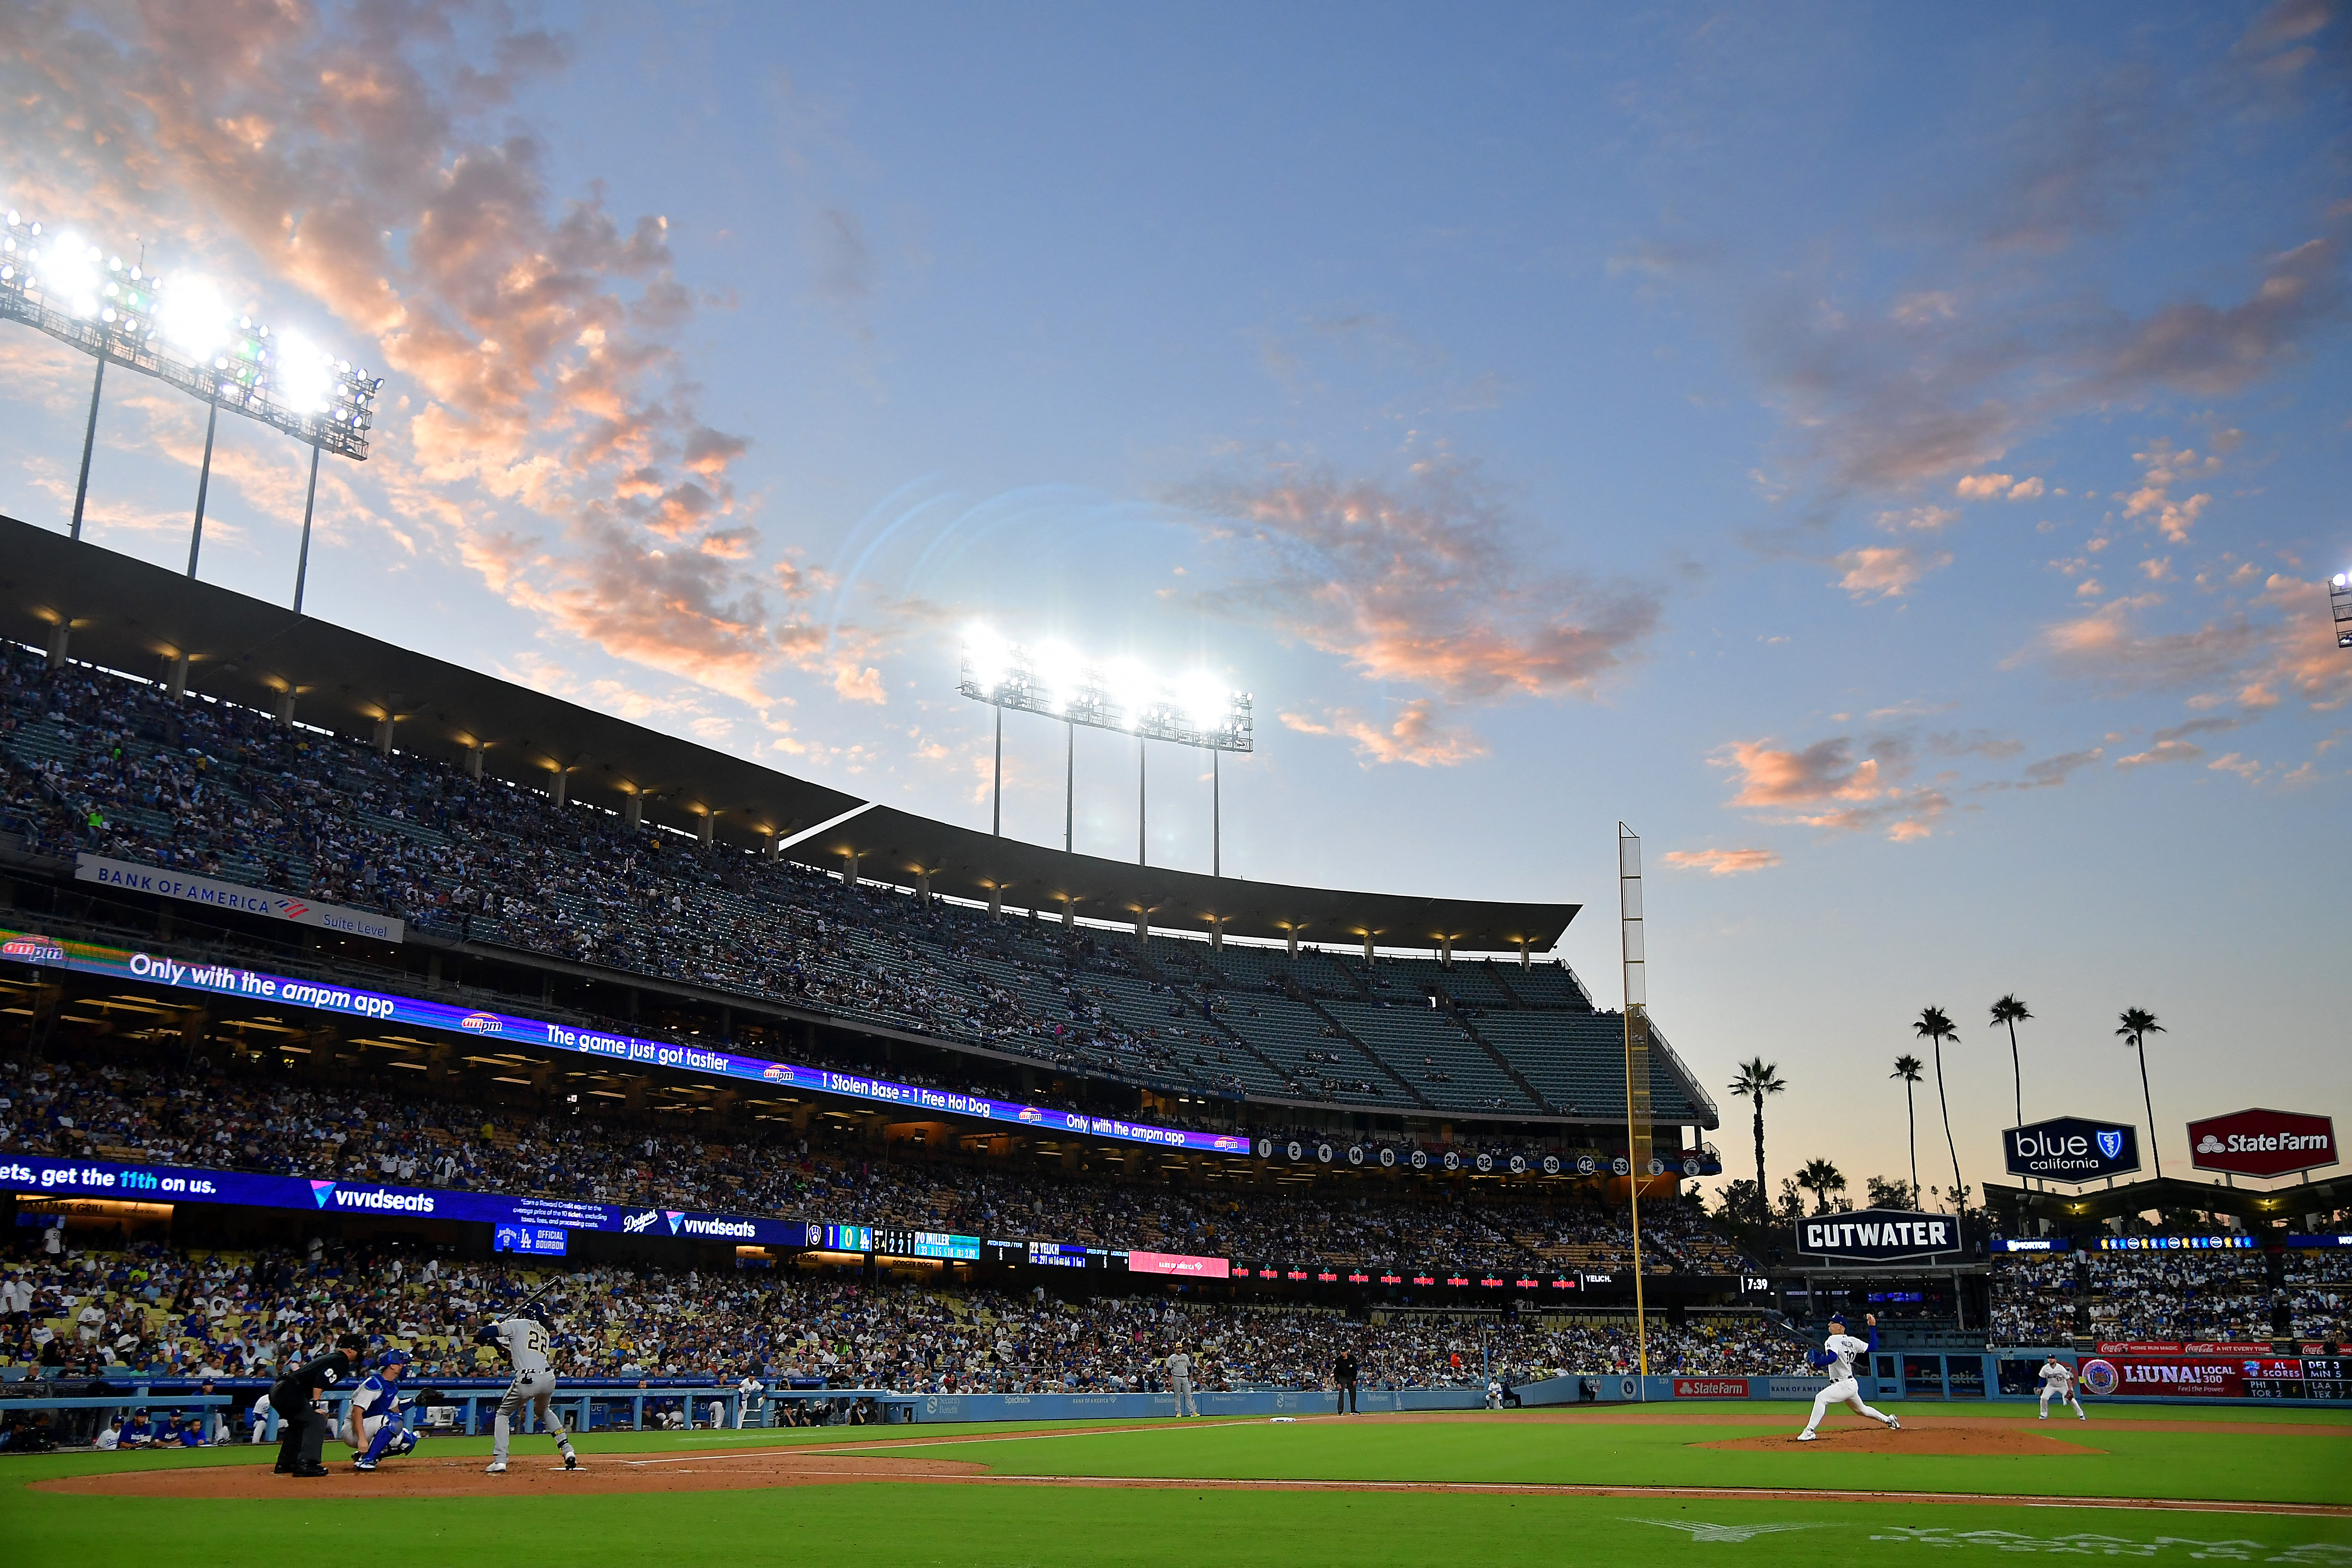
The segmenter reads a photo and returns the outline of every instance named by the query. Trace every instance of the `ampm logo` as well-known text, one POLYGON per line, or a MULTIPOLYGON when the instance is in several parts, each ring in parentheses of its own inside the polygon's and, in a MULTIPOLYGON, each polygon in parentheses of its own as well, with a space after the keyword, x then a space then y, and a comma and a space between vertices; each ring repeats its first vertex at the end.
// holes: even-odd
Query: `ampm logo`
POLYGON ((312 1189, 314 1201, 319 1207, 323 1209, 332 1198, 336 1185, 335 1182, 313 1180, 310 1184, 312 1189))
POLYGON ((479 1035, 494 1035, 502 1033, 502 1021, 495 1016, 483 1012, 477 1011, 469 1014, 460 1020, 459 1026, 463 1030, 479 1035))

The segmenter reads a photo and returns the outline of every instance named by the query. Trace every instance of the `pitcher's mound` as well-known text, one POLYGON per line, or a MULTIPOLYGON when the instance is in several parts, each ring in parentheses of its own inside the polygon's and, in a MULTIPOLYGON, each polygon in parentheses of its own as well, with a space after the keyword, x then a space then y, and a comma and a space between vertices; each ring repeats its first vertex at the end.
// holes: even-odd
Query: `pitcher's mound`
POLYGON ((1693 1446, 1709 1448, 1753 1451, 1850 1454, 1858 1453, 1948 1456, 2022 1456, 2063 1457, 2103 1454, 2105 1450, 2063 1440, 2034 1431, 2011 1429, 2014 1424, 1949 1426, 1924 1423, 1894 1431, 1879 1426, 1822 1427, 1812 1443, 1800 1443, 1794 1434, 1714 1441, 1693 1446))

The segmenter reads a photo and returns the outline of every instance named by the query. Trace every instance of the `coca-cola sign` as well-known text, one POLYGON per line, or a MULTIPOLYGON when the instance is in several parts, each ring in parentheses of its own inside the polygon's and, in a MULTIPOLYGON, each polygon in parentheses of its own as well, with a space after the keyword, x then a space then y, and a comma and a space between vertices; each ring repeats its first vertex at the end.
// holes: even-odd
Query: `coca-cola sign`
POLYGON ((2251 1109, 2190 1122, 2187 1129, 2193 1165, 2200 1169, 2255 1176, 2276 1176, 2336 1163, 2338 1156, 2330 1117, 2264 1109, 2251 1109))

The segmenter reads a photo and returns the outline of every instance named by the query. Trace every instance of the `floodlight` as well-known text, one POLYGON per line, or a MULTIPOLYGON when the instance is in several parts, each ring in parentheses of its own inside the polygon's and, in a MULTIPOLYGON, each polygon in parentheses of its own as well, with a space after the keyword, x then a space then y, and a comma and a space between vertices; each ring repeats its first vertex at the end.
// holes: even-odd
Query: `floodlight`
POLYGON ((278 335, 270 352, 269 378, 271 389, 278 401, 290 411, 305 415, 324 414, 337 381, 331 357, 307 340, 291 332, 278 335))
POLYGON ((1176 709, 1188 719, 1195 729, 1208 731, 1219 728, 1227 717, 1232 706, 1232 692, 1209 671, 1195 670, 1180 677, 1171 689, 1176 709))
POLYGON ((216 355, 218 350, 227 345, 230 335, 230 312, 217 286, 203 276, 182 273, 160 295, 154 317, 167 341, 201 361, 216 355))
POLYGON ((1033 650, 1032 662, 1041 698, 1051 710, 1066 714, 1082 701, 1088 674, 1084 661, 1074 648, 1055 639, 1041 643, 1033 650))
POLYGON ((86 320, 96 317, 100 308, 100 300, 103 281, 99 266, 100 251, 70 235, 60 235, 44 250, 38 262, 47 297, 70 315, 86 320))
POLYGON ((1141 662, 1128 657, 1111 660, 1102 670, 1103 685, 1117 710, 1120 728, 1139 730, 1158 692, 1159 681, 1141 662))
POLYGON ((973 682, 981 691, 992 693, 1003 686, 1013 663, 1013 649, 1003 637, 985 625, 974 624, 965 634, 965 658, 973 682))

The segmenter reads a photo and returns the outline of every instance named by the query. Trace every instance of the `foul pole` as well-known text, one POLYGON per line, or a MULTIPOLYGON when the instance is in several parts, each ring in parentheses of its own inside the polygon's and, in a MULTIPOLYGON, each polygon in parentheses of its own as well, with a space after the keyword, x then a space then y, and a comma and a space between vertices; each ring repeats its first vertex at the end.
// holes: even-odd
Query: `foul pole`
POLYGON ((1621 951, 1622 970, 1629 1196, 1637 1321, 1637 1345, 1641 1374, 1647 1378, 1646 1328, 1638 1210, 1639 1186, 1652 1161, 1649 1060, 1645 985, 1643 918, 1639 838, 1621 820, 1618 843, 1621 902, 1621 951))

